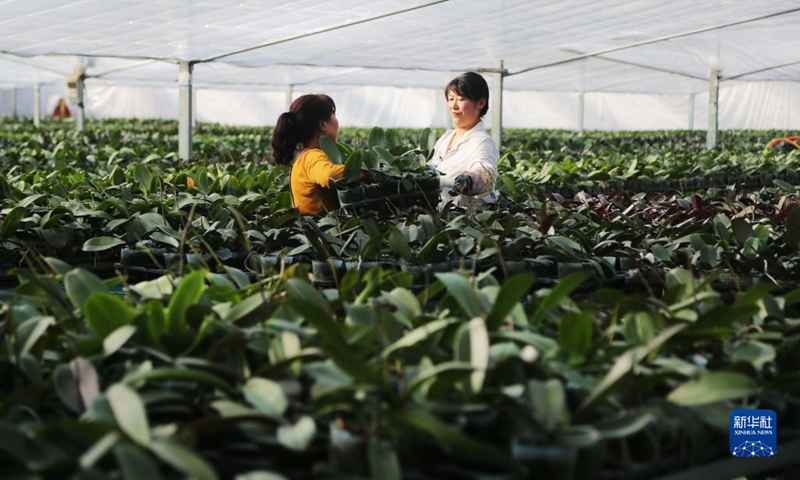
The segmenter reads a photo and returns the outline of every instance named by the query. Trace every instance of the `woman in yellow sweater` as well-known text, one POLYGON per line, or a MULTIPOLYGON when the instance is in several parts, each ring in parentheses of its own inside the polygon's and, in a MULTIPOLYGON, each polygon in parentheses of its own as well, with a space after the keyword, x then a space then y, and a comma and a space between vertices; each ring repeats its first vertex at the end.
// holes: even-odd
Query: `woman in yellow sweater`
POLYGON ((271 141, 276 162, 282 165, 292 165, 290 185, 294 204, 302 215, 314 215, 338 208, 340 203, 331 181, 343 177, 344 166, 334 164, 319 146, 320 137, 325 136, 336 142, 338 138, 339 124, 335 114, 336 108, 332 98, 324 94, 311 94, 302 96, 293 101, 288 112, 284 112, 279 116, 271 141))

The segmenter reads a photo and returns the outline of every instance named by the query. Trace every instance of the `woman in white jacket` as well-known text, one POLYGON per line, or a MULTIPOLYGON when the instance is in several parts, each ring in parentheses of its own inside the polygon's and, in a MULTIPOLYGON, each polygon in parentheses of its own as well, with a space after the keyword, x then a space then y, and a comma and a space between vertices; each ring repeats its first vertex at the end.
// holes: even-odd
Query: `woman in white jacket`
POLYGON ((499 153, 498 147, 487 132, 481 120, 488 110, 489 88, 483 77, 474 72, 467 72, 453 79, 445 88, 445 95, 453 122, 455 128, 446 132, 435 144, 433 157, 427 164, 441 173, 440 179, 442 188, 441 204, 445 204, 451 200, 458 204, 465 204, 464 197, 473 197, 479 206, 495 202, 495 186, 499 153))

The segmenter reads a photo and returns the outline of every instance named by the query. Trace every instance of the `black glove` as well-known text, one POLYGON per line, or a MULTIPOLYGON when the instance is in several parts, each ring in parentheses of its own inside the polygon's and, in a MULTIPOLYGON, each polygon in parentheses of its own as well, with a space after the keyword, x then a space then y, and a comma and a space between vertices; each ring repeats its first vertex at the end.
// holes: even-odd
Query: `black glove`
POLYGON ((460 195, 468 195, 472 192, 473 180, 469 175, 465 174, 460 174, 455 180, 452 188, 449 193, 449 194, 453 196, 460 195))

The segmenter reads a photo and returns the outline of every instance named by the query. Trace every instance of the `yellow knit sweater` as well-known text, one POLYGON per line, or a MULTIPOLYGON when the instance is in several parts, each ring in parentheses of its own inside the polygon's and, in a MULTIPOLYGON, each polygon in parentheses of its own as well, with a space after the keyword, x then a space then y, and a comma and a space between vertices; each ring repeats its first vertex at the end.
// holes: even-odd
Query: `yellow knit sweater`
POLYGON ((315 215, 327 210, 333 210, 339 207, 337 194, 331 181, 341 178, 344 172, 344 166, 332 163, 328 156, 320 149, 311 148, 303 152, 295 159, 291 172, 291 188, 294 205, 299 211, 301 215, 315 215))

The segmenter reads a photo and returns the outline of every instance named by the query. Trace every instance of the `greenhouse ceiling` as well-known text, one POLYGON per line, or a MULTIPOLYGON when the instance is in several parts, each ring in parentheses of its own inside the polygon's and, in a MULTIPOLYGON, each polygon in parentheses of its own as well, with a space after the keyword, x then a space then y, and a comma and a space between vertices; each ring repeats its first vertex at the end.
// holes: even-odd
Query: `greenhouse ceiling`
POLYGON ((145 2, 134 0, 0 0, 0 87, 62 82, 78 66, 85 66, 90 81, 140 85, 168 85, 177 82, 179 61, 193 62, 195 85, 225 88, 285 89, 288 85, 325 86, 381 85, 419 87, 441 87, 459 71, 497 69, 500 60, 507 73, 503 87, 510 90, 693 93, 707 90, 710 70, 718 69, 723 81, 800 81, 800 7, 796 0, 761 1, 617 0, 434 0, 413 2, 398 0, 314 0, 284 1, 164 0, 145 2))

